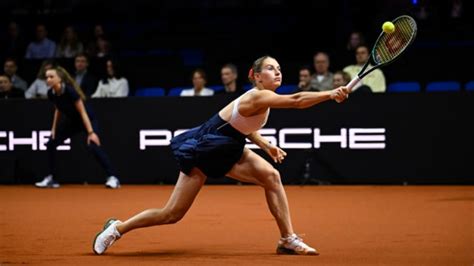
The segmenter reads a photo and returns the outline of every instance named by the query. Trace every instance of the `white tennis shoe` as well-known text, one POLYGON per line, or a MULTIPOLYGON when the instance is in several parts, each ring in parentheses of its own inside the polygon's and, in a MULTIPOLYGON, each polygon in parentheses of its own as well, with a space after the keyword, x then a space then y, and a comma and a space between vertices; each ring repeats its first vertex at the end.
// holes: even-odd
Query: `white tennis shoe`
POLYGON ((319 253, 313 248, 304 243, 302 239, 297 235, 293 234, 288 237, 284 238, 280 238, 277 248, 277 254, 303 255, 319 255, 319 253))
POLYGON ((116 226, 122 222, 120 221, 112 218, 107 221, 104 226, 103 230, 97 234, 94 240, 93 245, 93 250, 95 254, 100 255, 104 253, 109 247, 113 245, 113 243, 119 239, 120 239, 121 235, 117 230, 116 226))

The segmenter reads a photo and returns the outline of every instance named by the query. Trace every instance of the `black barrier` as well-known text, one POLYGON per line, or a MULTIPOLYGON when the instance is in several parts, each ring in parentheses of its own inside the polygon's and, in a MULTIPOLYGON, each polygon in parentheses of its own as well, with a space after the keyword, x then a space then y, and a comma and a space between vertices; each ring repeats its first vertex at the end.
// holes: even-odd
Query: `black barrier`
MULTIPOLYGON (((280 170, 284 183, 301 184, 319 183, 350 184, 474 184, 474 173, 470 164, 474 155, 474 131, 471 125, 474 94, 463 93, 449 94, 396 94, 354 95, 344 104, 329 102, 304 110, 273 110, 262 134, 280 145, 289 153, 284 163, 275 167, 280 170)), ((168 184, 176 182, 178 171, 167 142, 177 131, 197 126, 233 99, 225 95, 213 97, 191 98, 167 97, 155 98, 99 99, 89 100, 99 119, 101 141, 116 167, 123 184, 163 183, 168 184)), ((47 140, 53 114, 52 104, 45 100, 1 100, 0 105, 0 183, 33 183, 47 173, 47 155, 44 144, 47 140)), ((78 136, 63 148, 71 150, 59 151, 58 181, 62 183, 103 183, 105 174, 85 148, 85 136, 78 136)), ((228 178, 210 180, 207 183, 236 183, 228 178)), ((256 149, 254 150, 268 160, 266 155, 256 149)))

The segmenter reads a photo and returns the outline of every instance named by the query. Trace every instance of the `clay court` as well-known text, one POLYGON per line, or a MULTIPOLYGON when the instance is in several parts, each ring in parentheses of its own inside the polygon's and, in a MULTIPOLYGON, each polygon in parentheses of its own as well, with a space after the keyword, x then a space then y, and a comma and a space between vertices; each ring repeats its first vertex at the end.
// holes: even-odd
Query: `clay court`
POLYGON ((279 237, 277 228, 267 208, 262 190, 255 186, 205 186, 187 216, 179 224, 142 229, 127 234, 102 256, 94 255, 91 248, 93 238, 108 217, 124 219, 146 208, 163 206, 172 190, 172 186, 145 185, 141 186, 126 185, 120 190, 108 190, 99 185, 66 185, 59 189, 37 189, 31 186, 0 186, 0 265, 32 264, 37 265, 382 265, 474 265, 474 187, 470 186, 286 186, 295 228, 307 242, 319 250, 321 256, 283 256, 275 254, 276 243, 279 237))

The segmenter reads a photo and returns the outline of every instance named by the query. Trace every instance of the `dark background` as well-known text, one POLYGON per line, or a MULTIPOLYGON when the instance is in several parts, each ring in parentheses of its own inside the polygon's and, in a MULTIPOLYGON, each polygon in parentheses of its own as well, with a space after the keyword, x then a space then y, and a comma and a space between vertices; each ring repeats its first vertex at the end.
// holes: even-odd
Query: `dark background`
MULTIPOLYGON (((125 74, 131 84, 132 93, 139 87, 160 86, 167 89, 177 86, 190 86, 190 72, 198 66, 208 71, 209 85, 220 84, 219 69, 224 63, 231 62, 236 63, 241 73, 240 81, 245 84, 247 71, 255 59, 267 53, 277 58, 282 66, 286 83, 297 83, 298 67, 312 64, 312 57, 316 51, 327 51, 331 57, 331 70, 336 71, 352 63, 353 56, 345 54, 346 42, 351 31, 361 31, 366 37, 368 44, 372 45, 381 30, 382 23, 404 14, 412 15, 417 21, 419 30, 415 43, 396 64, 384 68, 387 82, 415 80, 423 84, 436 80, 456 80, 463 83, 473 79, 473 70, 459 65, 463 62, 470 63, 474 58, 474 38, 472 1, 463 1, 463 11, 460 18, 451 18, 450 13, 453 1, 419 1, 415 0, 363 1, 334 0, 302 1, 278 0, 219 0, 191 1, 169 0, 146 1, 142 0, 129 1, 57 0, 2 0, 0 5, 3 15, 0 20, 4 32, 9 21, 17 21, 26 40, 33 40, 35 24, 39 22, 46 23, 51 39, 58 42, 65 25, 73 25, 85 43, 92 37, 93 28, 96 23, 103 24, 112 44, 113 51, 121 60, 125 68, 125 74), (426 17, 420 16, 422 8, 428 12, 426 17)), ((33 81, 40 62, 20 60, 20 74, 29 82, 33 81)), ((64 64, 72 68, 72 62, 65 60, 64 64)))

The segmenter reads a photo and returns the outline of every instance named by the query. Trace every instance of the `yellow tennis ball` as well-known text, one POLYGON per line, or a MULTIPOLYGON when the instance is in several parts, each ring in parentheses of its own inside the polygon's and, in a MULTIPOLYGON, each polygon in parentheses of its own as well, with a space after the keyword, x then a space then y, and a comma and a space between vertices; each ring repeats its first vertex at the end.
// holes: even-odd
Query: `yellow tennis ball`
POLYGON ((388 22, 383 23, 382 28, 385 33, 389 34, 394 32, 395 30, 395 26, 392 22, 386 21, 388 22))

